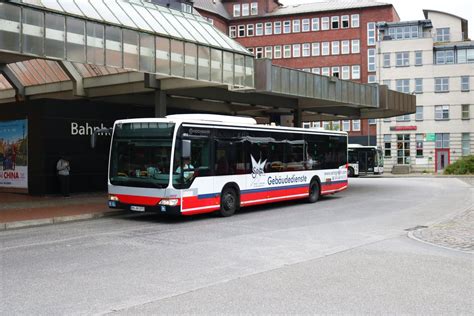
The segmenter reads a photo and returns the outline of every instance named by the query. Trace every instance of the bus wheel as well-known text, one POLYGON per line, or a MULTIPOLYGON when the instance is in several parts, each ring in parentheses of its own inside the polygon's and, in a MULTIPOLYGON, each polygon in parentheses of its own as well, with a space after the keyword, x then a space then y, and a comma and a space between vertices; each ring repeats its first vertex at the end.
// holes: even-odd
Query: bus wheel
POLYGON ((231 216, 234 214, 238 207, 239 202, 238 199, 236 192, 233 188, 229 187, 225 187, 221 194, 221 202, 219 214, 223 217, 226 217, 231 216))
POLYGON ((308 200, 311 204, 312 203, 316 202, 319 198, 320 194, 320 190, 319 186, 318 181, 314 180, 312 180, 309 187, 309 195, 308 200))
POLYGON ((354 177, 354 169, 351 167, 349 167, 348 170, 348 177, 354 177))

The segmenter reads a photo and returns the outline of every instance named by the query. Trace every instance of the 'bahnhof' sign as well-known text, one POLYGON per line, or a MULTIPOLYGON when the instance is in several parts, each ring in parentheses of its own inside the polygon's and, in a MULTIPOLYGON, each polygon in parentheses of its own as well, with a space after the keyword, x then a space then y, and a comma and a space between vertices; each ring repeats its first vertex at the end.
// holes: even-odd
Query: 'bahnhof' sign
POLYGON ((415 112, 415 97, 389 90, 384 86, 362 84, 275 66, 268 60, 256 60, 245 48, 222 33, 202 17, 137 0, 102 1, 38 0, 17 0, 0 3, 0 82, 0 151, 1 168, 9 177, 0 179, 0 188, 20 188, 36 195, 57 191, 54 167, 60 153, 69 155, 72 168, 72 191, 100 190, 106 187, 107 144, 106 136, 96 152, 89 149, 88 133, 96 126, 111 126, 116 119, 145 116, 162 116, 168 113, 200 112, 252 116, 264 121, 274 120, 284 114, 293 114, 297 125, 303 120, 331 120, 345 118, 371 118, 395 116, 415 112), (14 126, 16 133, 8 132, 6 126, 14 126), (12 181, 16 172, 19 181, 12 181))

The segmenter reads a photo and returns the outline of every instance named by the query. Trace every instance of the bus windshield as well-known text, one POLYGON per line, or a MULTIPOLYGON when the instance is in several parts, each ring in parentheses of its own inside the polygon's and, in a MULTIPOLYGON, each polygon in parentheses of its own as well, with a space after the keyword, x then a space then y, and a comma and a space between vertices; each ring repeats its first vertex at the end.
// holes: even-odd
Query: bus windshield
POLYGON ((169 182, 170 162, 173 133, 175 125, 170 123, 158 123, 154 122, 138 123, 132 123, 116 124, 114 132, 112 146, 112 152, 110 166, 110 180, 111 184, 115 185, 135 187, 158 188, 166 188, 169 182))

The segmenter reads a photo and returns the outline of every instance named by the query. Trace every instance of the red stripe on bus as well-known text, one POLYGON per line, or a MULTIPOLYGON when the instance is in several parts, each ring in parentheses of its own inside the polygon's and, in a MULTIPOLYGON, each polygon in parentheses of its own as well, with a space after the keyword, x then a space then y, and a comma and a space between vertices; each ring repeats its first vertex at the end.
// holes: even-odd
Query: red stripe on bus
POLYGON ((322 184, 321 193, 321 194, 325 195, 324 194, 334 193, 336 191, 341 191, 347 188, 348 183, 346 182, 342 182, 338 183, 333 183, 335 184, 330 183, 326 184, 322 184))
POLYGON ((183 197, 183 203, 182 208, 183 210, 196 208, 201 207, 212 206, 216 205, 219 206, 220 204, 220 196, 208 198, 198 198, 198 196, 192 196, 190 197, 183 197))
MULTIPOLYGON (((260 192, 254 192, 246 193, 242 194, 241 198, 241 202, 245 202, 249 201, 260 200, 270 198, 286 197, 301 194, 309 194, 309 187, 300 187, 298 188, 278 190, 272 190, 260 192)), ((292 197, 288 197, 291 199, 292 197)), ((298 198, 300 197, 295 197, 298 198)))
POLYGON ((157 198, 158 197, 153 197, 135 196, 131 195, 113 194, 114 196, 118 197, 118 198, 121 203, 135 205, 156 206, 162 199, 161 197, 157 198))

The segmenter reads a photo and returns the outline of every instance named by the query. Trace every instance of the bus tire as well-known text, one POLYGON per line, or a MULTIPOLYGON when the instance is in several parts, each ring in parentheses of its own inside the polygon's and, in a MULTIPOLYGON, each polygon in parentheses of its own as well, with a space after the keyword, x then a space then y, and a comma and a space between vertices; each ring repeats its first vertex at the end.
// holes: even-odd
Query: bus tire
POLYGON ((315 179, 313 179, 310 183, 309 187, 309 191, 308 202, 310 203, 314 203, 318 201, 320 196, 320 187, 319 182, 315 179))
POLYGON ((351 167, 349 167, 348 170, 348 177, 354 177, 354 169, 351 167))
POLYGON ((223 190, 221 194, 221 198, 220 205, 219 215, 223 217, 228 217, 233 215, 238 208, 239 204, 240 204, 238 196, 236 191, 233 187, 229 186, 226 186, 223 190))

